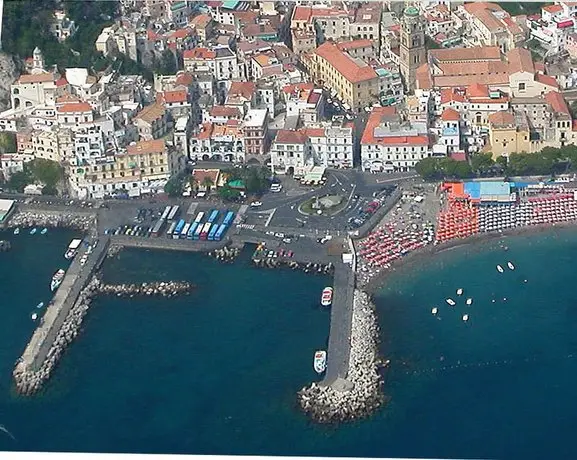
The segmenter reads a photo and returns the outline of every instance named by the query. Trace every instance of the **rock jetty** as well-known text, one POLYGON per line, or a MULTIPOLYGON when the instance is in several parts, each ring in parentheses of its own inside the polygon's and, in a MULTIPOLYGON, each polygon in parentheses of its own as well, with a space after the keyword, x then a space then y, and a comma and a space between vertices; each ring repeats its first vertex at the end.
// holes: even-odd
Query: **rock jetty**
POLYGON ((118 297, 153 296, 171 297, 182 294, 188 294, 195 286, 190 283, 181 281, 171 281, 167 282, 154 282, 134 284, 118 284, 112 285, 100 283, 97 289, 97 293, 105 295, 114 295, 118 297))
POLYGON ((46 358, 37 371, 22 371, 19 369, 18 362, 13 374, 17 391, 21 394, 26 395, 30 395, 34 394, 40 390, 45 382, 49 379, 60 358, 69 344, 76 338, 80 330, 82 322, 88 311, 94 294, 99 284, 97 279, 93 278, 86 288, 81 292, 76 303, 69 312, 55 338, 50 349, 47 354, 46 358))
POLYGON ((383 395, 383 381, 379 371, 380 362, 378 355, 379 330, 375 308, 366 293, 356 290, 354 296, 350 357, 348 374, 346 380, 339 385, 324 386, 320 384, 314 383, 298 392, 298 403, 302 410, 311 416, 314 421, 320 423, 335 423, 349 421, 370 416, 382 405, 385 399, 383 395))
POLYGON ((267 268, 273 268, 288 267, 294 270, 301 270, 307 273, 330 274, 334 273, 334 265, 331 263, 325 264, 309 262, 305 263, 300 263, 290 259, 262 258, 264 259, 253 259, 253 263, 258 267, 267 268))
POLYGON ((69 228, 88 231, 95 228, 96 224, 96 215, 83 215, 70 213, 48 212, 17 211, 11 218, 9 222, 9 228, 22 227, 34 227, 69 228))
POLYGON ((208 253, 208 255, 217 259, 224 262, 232 262, 238 257, 240 253, 240 249, 232 247, 230 248, 225 246, 225 247, 213 250, 208 253))

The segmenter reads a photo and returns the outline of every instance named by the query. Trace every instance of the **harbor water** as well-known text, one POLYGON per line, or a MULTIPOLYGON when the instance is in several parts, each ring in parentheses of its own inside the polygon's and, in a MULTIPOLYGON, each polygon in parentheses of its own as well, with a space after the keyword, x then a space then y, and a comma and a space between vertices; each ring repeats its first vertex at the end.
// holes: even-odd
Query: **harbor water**
POLYGON ((392 401, 372 419, 338 427, 314 426, 296 408, 296 392, 317 377, 312 368, 314 350, 325 349, 329 330, 329 312, 318 307, 321 291, 330 281, 327 277, 294 271, 251 268, 248 249, 234 264, 223 264, 200 254, 127 249, 105 264, 105 282, 114 283, 171 280, 190 281, 197 286, 192 295, 170 299, 158 298, 121 299, 103 296, 95 301, 85 321, 83 331, 66 353, 43 393, 33 398, 18 397, 12 389, 11 372, 35 325, 29 317, 39 302, 49 300, 49 281, 53 273, 66 262, 62 255, 74 233, 57 229, 42 235, 0 233, 0 238, 12 241, 13 250, 0 254, 0 288, 2 292, 2 328, 0 336, 0 422, 16 439, 0 434, 0 450, 289 455, 386 456, 464 458, 575 458, 577 449, 571 438, 577 418, 574 382, 577 378, 577 292, 573 278, 577 249, 577 232, 571 229, 487 242, 443 252, 429 261, 401 267, 376 297, 381 323, 384 355, 391 360, 385 388, 392 401), (457 302, 452 308, 444 300, 449 297, 457 302), (515 263, 515 270, 507 269, 507 260, 515 263), (502 274, 496 270, 497 263, 505 267, 502 274), (461 321, 466 312, 470 321, 461 321))

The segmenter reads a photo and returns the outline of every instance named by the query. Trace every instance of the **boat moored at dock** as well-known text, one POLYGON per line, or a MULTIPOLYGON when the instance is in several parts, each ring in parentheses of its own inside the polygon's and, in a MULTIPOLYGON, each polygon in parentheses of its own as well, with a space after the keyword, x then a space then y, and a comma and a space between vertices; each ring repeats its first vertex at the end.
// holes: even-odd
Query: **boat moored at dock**
POLYGON ((34 235, 37 231, 37 228, 32 228, 30 231, 30 235, 34 235))
POLYGON ((82 239, 73 239, 69 245, 67 250, 65 254, 65 258, 70 260, 71 259, 75 256, 82 242, 82 239))
POLYGON ((314 358, 314 367, 315 371, 319 374, 322 374, 326 369, 326 358, 327 354, 326 351, 320 350, 321 351, 316 351, 314 358))
POLYGON ((322 292, 321 299, 321 305, 324 306, 329 306, 332 304, 333 288, 331 287, 325 287, 322 292))
POLYGON ((53 276, 53 277, 51 281, 51 291, 55 291, 61 284, 65 274, 65 272, 63 269, 59 269, 53 276))

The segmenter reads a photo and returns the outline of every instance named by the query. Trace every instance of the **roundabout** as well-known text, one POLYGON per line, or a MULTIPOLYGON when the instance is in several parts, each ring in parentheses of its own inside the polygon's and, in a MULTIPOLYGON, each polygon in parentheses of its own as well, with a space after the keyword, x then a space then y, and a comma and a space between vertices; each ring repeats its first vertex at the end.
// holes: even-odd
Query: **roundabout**
POLYGON ((303 202, 297 207, 300 214, 308 216, 333 216, 337 214, 346 207, 348 202, 346 198, 340 195, 328 194, 320 197, 316 196, 311 198, 303 202))

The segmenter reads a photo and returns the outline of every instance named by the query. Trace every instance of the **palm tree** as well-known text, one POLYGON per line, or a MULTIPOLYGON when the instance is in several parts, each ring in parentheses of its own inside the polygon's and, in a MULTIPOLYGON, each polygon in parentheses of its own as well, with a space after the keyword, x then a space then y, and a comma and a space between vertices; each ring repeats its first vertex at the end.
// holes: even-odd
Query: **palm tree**
POLYGON ((211 187, 214 185, 214 181, 209 177, 207 176, 203 179, 202 184, 206 189, 208 191, 210 191, 211 187))
POLYGON ((192 174, 189 178, 189 183, 192 190, 197 191, 198 185, 199 185, 198 182, 197 178, 193 175, 192 174))

